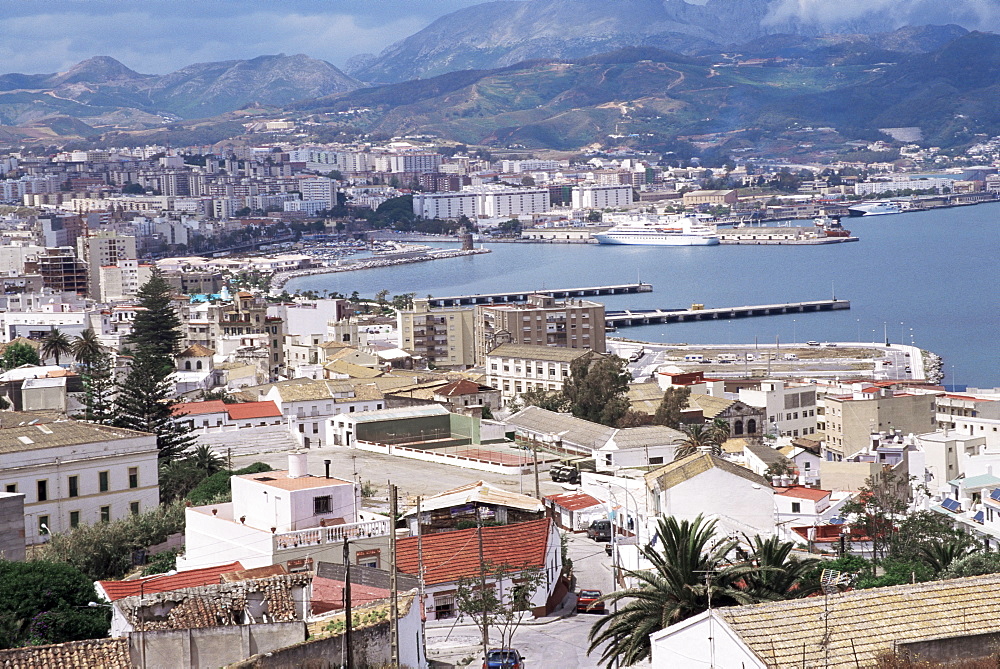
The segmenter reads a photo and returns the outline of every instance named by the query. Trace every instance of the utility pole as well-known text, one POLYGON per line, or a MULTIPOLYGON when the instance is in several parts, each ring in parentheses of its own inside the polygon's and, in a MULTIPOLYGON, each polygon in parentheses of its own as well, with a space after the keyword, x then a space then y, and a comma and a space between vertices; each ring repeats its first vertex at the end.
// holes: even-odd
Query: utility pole
POLYGON ((538 451, 537 444, 533 444, 533 465, 534 469, 535 491, 535 497, 541 501, 539 480, 538 461, 538 451))
POLYGON ((483 608, 482 612, 483 616, 483 627, 482 642, 484 657, 484 662, 488 655, 489 637, 489 619, 486 595, 486 569, 484 559, 483 536, 480 509, 477 505, 476 510, 476 517, 478 541, 478 547, 480 567, 480 596, 483 608))
POLYGON ((350 553, 348 537, 344 536, 343 552, 345 571, 344 597, 345 605, 345 656, 346 660, 345 664, 347 669, 354 669, 352 641, 352 602, 351 585, 350 562, 350 553))
POLYGON ((426 616, 426 610, 424 598, 424 566, 422 548, 421 505, 422 499, 419 495, 417 498, 417 540, 418 562, 418 601, 420 608, 421 632, 421 649, 422 657, 426 659, 426 632, 425 628, 426 616))
POLYGON ((399 667, 398 615, 397 555, 396 550, 396 534, 395 529, 397 513, 397 487, 390 482, 389 487, 390 517, 390 586, 391 594, 390 605, 391 667, 399 667))

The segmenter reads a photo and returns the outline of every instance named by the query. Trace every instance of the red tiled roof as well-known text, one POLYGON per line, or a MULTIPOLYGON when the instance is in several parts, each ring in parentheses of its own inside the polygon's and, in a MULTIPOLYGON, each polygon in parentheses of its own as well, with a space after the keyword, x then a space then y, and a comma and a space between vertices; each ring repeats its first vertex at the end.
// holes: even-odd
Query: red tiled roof
POLYGON ((805 499, 815 501, 819 501, 829 496, 832 491, 799 486, 792 486, 790 487, 774 487, 775 495, 805 499))
POLYGON ((225 409, 228 413, 230 419, 239 420, 258 418, 279 417, 283 415, 280 410, 273 401, 260 401, 258 402, 250 402, 230 404, 225 405, 225 409))
POLYGON ((441 387, 437 390, 436 394, 446 397, 473 394, 479 393, 480 385, 468 380, 458 380, 441 387))
MULTIPOLYGON (((482 528, 482 560, 480 554, 479 530, 475 528, 431 534, 422 537, 423 559, 426 585, 454 582, 464 577, 474 577, 479 575, 481 562, 494 565, 507 565, 513 568, 544 568, 548 538, 551 531, 551 518, 542 519, 509 525, 482 528)), ((397 545, 397 564, 400 571, 411 574, 418 574, 417 536, 400 539, 397 545)))
POLYGON ((214 413, 225 413, 227 410, 227 406, 222 400, 210 400, 206 401, 179 403, 173 406, 172 412, 174 416, 189 415, 198 415, 214 413))
POLYGON ((124 581, 101 581, 98 582, 111 602, 130 596, 163 592, 167 592, 180 589, 220 583, 222 574, 230 572, 243 570, 243 565, 237 561, 223 565, 181 572, 170 575, 157 575, 139 579, 124 581))
MULTIPOLYGON (((314 615, 343 609, 344 582, 321 577, 314 577, 312 583, 312 611, 314 615)), ((364 606, 374 601, 385 599, 391 595, 391 591, 381 588, 354 583, 352 578, 351 598, 352 606, 357 607, 364 606)))
POLYGON ((601 501, 585 493, 558 493, 545 496, 545 499, 550 500, 560 507, 567 510, 574 511, 593 507, 601 504, 601 501))

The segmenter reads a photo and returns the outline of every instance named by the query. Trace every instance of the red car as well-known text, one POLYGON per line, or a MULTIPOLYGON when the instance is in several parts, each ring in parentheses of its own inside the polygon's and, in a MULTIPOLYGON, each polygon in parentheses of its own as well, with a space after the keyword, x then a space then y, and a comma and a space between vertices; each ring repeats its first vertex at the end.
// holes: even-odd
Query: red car
POLYGON ((601 590, 581 590, 578 594, 576 609, 578 613, 606 613, 605 601, 599 601, 602 595, 601 590))

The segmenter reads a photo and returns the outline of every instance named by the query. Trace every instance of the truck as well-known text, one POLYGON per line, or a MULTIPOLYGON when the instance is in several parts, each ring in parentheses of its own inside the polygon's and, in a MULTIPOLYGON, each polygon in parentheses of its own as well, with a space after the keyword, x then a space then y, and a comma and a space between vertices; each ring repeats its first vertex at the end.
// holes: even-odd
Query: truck
POLYGON ((788 353, 784 354, 783 359, 787 361, 791 361, 798 360, 798 358, 796 354, 791 353, 788 353))
POLYGON ((704 356, 699 354, 689 354, 684 356, 684 362, 695 362, 700 363, 704 362, 704 356))

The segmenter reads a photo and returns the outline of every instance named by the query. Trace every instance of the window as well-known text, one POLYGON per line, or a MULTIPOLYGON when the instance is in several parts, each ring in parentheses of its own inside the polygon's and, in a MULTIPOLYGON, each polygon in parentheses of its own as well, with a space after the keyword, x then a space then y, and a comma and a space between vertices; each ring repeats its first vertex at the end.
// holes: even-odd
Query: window
POLYGON ((130 467, 128 470, 128 474, 129 488, 133 489, 139 487, 138 472, 138 467, 130 467))
POLYGON ((79 476, 70 476, 68 479, 68 496, 72 498, 73 497, 79 497, 79 476))
POLYGON ((331 496, 326 496, 314 497, 314 515, 326 514, 331 512, 332 502, 331 496))
POLYGON ((79 526, 80 520, 80 511, 71 511, 69 514, 69 524, 71 528, 75 528, 79 526))
POLYGON ((371 549, 369 550, 359 550, 356 555, 356 564, 360 566, 368 567, 376 569, 380 568, 380 549, 371 549))
POLYGON ((37 483, 37 502, 47 501, 48 497, 47 480, 38 480, 37 483))
POLYGON ((792 502, 791 505, 792 513, 800 513, 801 511, 801 503, 799 502, 792 502))
POLYGON ((16 493, 17 491, 17 484, 7 484, 5 487, 5 491, 8 493, 16 493))
POLYGON ((110 506, 101 506, 100 509, 100 522, 110 522, 111 516, 110 510, 110 506))
POLYGON ((131 515, 139 515, 140 511, 140 503, 137 501, 132 501, 129 506, 131 515))
POLYGON ((658 465, 663 464, 663 458, 662 456, 658 456, 656 457, 650 457, 649 460, 649 464, 652 465, 658 465))
POLYGON ((99 492, 108 492, 110 487, 109 484, 109 471, 104 471, 98 473, 99 479, 99 492))
POLYGON ((49 534, 48 528, 49 526, 49 516, 43 515, 38 517, 38 534, 41 535, 49 534))

